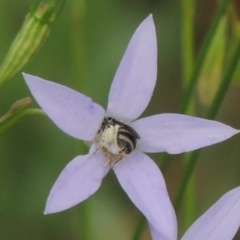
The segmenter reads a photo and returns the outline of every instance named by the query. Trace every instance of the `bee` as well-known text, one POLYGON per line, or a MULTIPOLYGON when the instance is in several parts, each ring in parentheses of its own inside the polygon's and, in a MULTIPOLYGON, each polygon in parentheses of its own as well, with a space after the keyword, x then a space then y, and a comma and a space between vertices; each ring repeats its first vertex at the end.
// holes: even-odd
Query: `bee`
POLYGON ((98 139, 100 136, 100 140, 97 149, 101 149, 103 152, 107 157, 107 163, 113 160, 114 158, 115 163, 121 160, 124 156, 128 155, 135 150, 137 142, 137 140, 141 138, 140 137, 136 131, 134 129, 127 125, 112 118, 108 117, 109 118, 104 118, 104 119, 100 128, 98 132, 98 139))

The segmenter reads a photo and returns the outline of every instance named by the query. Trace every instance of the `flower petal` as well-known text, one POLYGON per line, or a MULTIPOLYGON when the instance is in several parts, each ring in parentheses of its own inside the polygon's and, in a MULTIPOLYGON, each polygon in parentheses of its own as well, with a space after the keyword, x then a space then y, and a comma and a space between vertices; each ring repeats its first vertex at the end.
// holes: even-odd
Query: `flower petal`
POLYGON ((160 232, 149 222, 148 222, 152 238, 152 240, 177 240, 177 236, 174 238, 170 238, 165 236, 160 232))
POLYGON ((136 151, 115 165, 113 169, 122 187, 126 192, 130 198, 133 202, 146 217, 151 224, 164 236, 170 239, 175 239, 177 234, 176 225, 176 217, 171 203, 169 198, 164 179, 159 169, 153 161, 146 155, 140 152, 136 151))
POLYGON ((232 190, 227 193, 219 200, 204 214, 192 225, 182 238, 182 240, 193 240, 191 239, 198 240, 232 240, 237 231, 240 225, 240 187, 239 187, 232 190))
POLYGON ((69 88, 59 84, 53 82, 47 81, 37 77, 27 74, 23 74, 26 82, 31 92, 38 103, 41 107, 56 125, 62 130, 73 137, 87 141, 93 140, 104 117, 104 110, 101 106, 97 104, 92 102, 90 98, 69 88))
POLYGON ((45 214, 53 213, 65 210, 72 207, 86 199, 96 191, 100 187, 102 179, 106 175, 109 170, 109 166, 104 165, 106 159, 100 152, 96 152, 83 156, 79 156, 73 159, 64 169, 61 173, 54 185, 48 197, 45 210, 45 214))
POLYGON ((117 71, 110 89, 107 111, 108 115, 119 120, 131 121, 140 116, 147 106, 151 98, 155 86, 157 74, 157 45, 155 28, 152 16, 152 15, 145 19, 135 32, 128 46, 117 71))
POLYGON ((239 131, 231 127, 216 121, 209 120, 178 114, 161 114, 137 120, 131 126, 137 131, 141 138, 138 142, 138 148, 145 152, 167 152, 171 154, 178 154, 184 152, 190 151, 210 145, 223 141, 240 132, 239 131))

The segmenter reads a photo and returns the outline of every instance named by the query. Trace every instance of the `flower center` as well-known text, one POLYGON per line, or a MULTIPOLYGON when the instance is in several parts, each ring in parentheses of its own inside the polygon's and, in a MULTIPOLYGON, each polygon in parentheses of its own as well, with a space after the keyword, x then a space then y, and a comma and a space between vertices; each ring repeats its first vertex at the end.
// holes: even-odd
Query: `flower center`
POLYGON ((97 151, 99 149, 103 152, 107 159, 106 165, 107 164, 112 163, 116 163, 121 160, 124 156, 128 155, 135 150, 137 141, 140 137, 136 131, 134 129, 127 125, 112 118, 104 118, 104 119, 101 126, 95 139, 98 143, 97 151))

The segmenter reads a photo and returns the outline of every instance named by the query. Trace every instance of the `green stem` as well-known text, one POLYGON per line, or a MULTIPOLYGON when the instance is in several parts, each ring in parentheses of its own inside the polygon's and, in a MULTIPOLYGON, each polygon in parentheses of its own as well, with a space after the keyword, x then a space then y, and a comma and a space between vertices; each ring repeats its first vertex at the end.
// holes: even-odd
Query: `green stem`
POLYGON ((182 22, 181 27, 182 39, 181 43, 182 49, 182 62, 183 76, 182 76, 184 87, 185 89, 189 84, 189 80, 192 73, 194 61, 193 54, 194 45, 193 36, 194 15, 195 13, 195 0, 181 0, 181 14, 182 22))
POLYGON ((146 220, 144 216, 142 214, 138 223, 132 238, 132 240, 138 240, 140 239, 143 232, 144 228, 146 224, 146 220))
POLYGON ((92 203, 90 199, 88 201, 84 201, 80 206, 78 213, 78 218, 80 221, 79 220, 80 227, 78 226, 77 225, 76 230, 78 230, 77 234, 78 233, 80 232, 81 239, 84 239, 93 240, 95 235, 94 236, 94 231, 91 231, 91 227, 90 220, 91 222, 89 215, 89 210, 91 209, 91 205, 92 203))
POLYGON ((33 115, 35 115, 46 116, 46 115, 42 110, 34 108, 30 108, 32 109, 26 109, 22 111, 15 115, 11 118, 5 123, 1 126, 0 124, 0 135, 7 131, 9 129, 14 125, 22 118, 26 116, 33 115))
POLYGON ((222 0, 219 5, 216 12, 213 20, 209 30, 205 38, 200 51, 199 54, 193 74, 190 80, 190 84, 184 96, 182 103, 180 107, 180 112, 185 112, 189 105, 191 101, 190 100, 194 92, 194 89, 201 71, 204 64, 207 53, 211 44, 211 42, 214 37, 221 19, 223 15, 224 15, 229 4, 230 0, 222 0))
POLYGON ((178 213, 184 194, 188 185, 188 183, 190 180, 195 166, 200 152, 200 150, 198 150, 193 152, 192 152, 188 159, 187 158, 187 163, 186 163, 183 175, 183 177, 180 184, 179 188, 174 201, 174 206, 176 213, 178 213))
MULTIPOLYGON (((71 3, 71 26, 70 31, 72 44, 71 45, 72 48, 70 50, 72 59, 71 63, 74 70, 74 78, 78 80, 74 84, 75 88, 82 92, 84 92, 85 85, 86 81, 86 68, 85 49, 86 51, 85 40, 86 35, 85 32, 85 21, 86 9, 85 4, 86 6, 85 0, 72 0, 71 3)), ((95 239, 95 235, 91 219, 91 210, 93 202, 89 199, 88 201, 84 201, 80 206, 78 213, 78 218, 80 227, 76 225, 76 234, 80 234, 81 239, 86 239, 90 240, 95 239)), ((79 151, 79 147, 80 147, 77 141, 75 147, 78 153, 79 151)))
POLYGON ((76 1, 72 1, 72 15, 71 13, 72 22, 71 27, 72 27, 71 31, 72 37, 71 35, 72 45, 71 43, 72 49, 72 63, 74 71, 74 75, 75 79, 77 79, 76 85, 76 89, 77 89, 82 92, 84 90, 86 81, 86 60, 85 56, 86 56, 85 52, 86 48, 85 39, 86 34, 85 33, 85 17, 86 13, 85 4, 86 4, 84 0, 74 0, 76 1))
MULTIPOLYGON (((205 38, 198 57, 192 76, 190 80, 190 83, 187 89, 180 107, 180 112, 182 113, 186 113, 190 107, 191 102, 192 104, 191 97, 194 92, 194 88, 197 82, 198 78, 200 74, 205 61, 205 57, 207 56, 207 53, 211 44, 211 42, 214 37, 217 30, 222 17, 226 11, 227 8, 230 1, 231 0, 222 0, 220 4, 219 5, 210 28, 205 38)), ((162 158, 162 166, 163 164, 166 169, 168 165, 168 155, 164 155, 162 158)))
POLYGON ((218 91, 215 96, 211 105, 207 113, 207 118, 212 119, 216 116, 219 107, 219 103, 221 103, 228 89, 231 82, 230 80, 231 80, 234 74, 234 72, 237 67, 239 61, 240 55, 240 41, 239 41, 234 51, 234 55, 231 60, 225 73, 223 77, 223 79, 219 87, 218 91))
MULTIPOLYGON (((224 74, 219 88, 206 115, 206 118, 210 119, 214 119, 227 91, 233 76, 240 58, 240 40, 234 52, 233 56, 230 60, 230 62, 224 74)), ((183 177, 180 184, 174 203, 174 205, 176 212, 178 212, 185 192, 189 181, 190 180, 196 164, 197 162, 198 157, 200 153, 200 149, 191 153, 188 159, 187 164, 184 171, 183 177)))
MULTIPOLYGON (((194 219, 196 209, 194 208, 196 204, 195 184, 196 180, 195 177, 192 177, 189 181, 187 189, 186 187, 186 191, 185 195, 186 195, 184 203, 184 213, 182 221, 184 227, 188 228, 194 219)), ((195 106, 195 104, 192 100, 186 111, 188 113, 186 114, 195 115, 196 111, 195 106)), ((190 153, 185 153, 183 156, 184 170, 188 162, 188 157, 190 153)))
MULTIPOLYGON (((183 227, 186 229, 190 226, 194 219, 196 211, 196 188, 195 184, 196 180, 195 176, 191 178, 186 189, 186 197, 184 203, 184 214, 185 212, 183 219, 183 227)), ((186 160, 185 162, 184 160, 185 165, 187 164, 186 160)))
MULTIPOLYGON (((196 4, 196 0, 181 0, 181 16, 182 22, 181 27, 182 39, 181 43, 182 49, 182 79, 184 90, 189 86, 189 82, 193 71, 194 63, 194 32, 193 34, 194 28, 194 19, 196 4)), ((189 185, 191 185, 191 188, 188 187, 186 191, 186 197, 185 206, 189 206, 189 204, 194 207, 195 199, 195 195, 193 190, 194 186, 194 180, 192 180, 189 185)), ((186 226, 191 220, 194 214, 194 208, 185 207, 185 213, 183 221, 186 226)), ((188 107, 188 113, 194 113, 194 105, 188 107)), ((186 164, 185 160, 183 164, 186 164)))

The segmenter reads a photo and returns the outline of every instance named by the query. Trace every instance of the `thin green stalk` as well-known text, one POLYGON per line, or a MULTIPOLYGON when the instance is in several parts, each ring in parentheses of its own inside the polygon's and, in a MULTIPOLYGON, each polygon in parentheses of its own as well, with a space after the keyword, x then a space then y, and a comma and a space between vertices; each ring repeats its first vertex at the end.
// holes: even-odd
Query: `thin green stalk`
POLYGON ((194 60, 193 54, 194 50, 194 45, 193 34, 194 24, 195 4, 196 0, 181 0, 181 20, 182 18, 181 30, 182 42, 181 40, 182 54, 182 71, 183 75, 182 77, 184 86, 184 90, 189 84, 189 80, 193 70, 194 60))
MULTIPOLYGON (((219 88, 206 115, 206 118, 210 119, 214 119, 221 104, 224 98, 229 86, 232 79, 238 63, 240 58, 240 40, 234 52, 233 57, 232 57, 223 77, 219 88)), ((197 162, 198 157, 200 153, 200 150, 198 150, 191 153, 188 159, 188 162, 184 171, 183 177, 180 184, 174 203, 174 205, 176 212, 178 212, 185 192, 189 181, 190 180, 196 164, 197 162)))
MULTIPOLYGON (((193 176, 190 180, 186 189, 184 205, 184 215, 182 221, 184 227, 188 228, 194 219, 196 208, 195 210, 196 201, 196 197, 195 186, 196 178, 194 177, 193 176)), ((186 112, 191 115, 195 115, 196 110, 195 107, 195 103, 192 101, 188 108, 186 112)), ((183 156, 184 169, 187 166, 188 162, 188 157, 190 153, 185 153, 183 156)))
POLYGON ((86 85, 86 64, 87 66, 86 59, 86 53, 85 55, 86 50, 85 37, 86 37, 85 30, 85 24, 86 8, 85 6, 86 4, 84 0, 74 0, 76 1, 72 1, 72 12, 71 16, 72 20, 71 28, 72 52, 72 63, 74 71, 74 78, 77 79, 76 85, 76 89, 77 89, 82 92, 83 92, 84 89, 86 85))
POLYGON ((194 89, 203 66, 205 61, 206 56, 208 52, 211 42, 214 37, 221 19, 224 15, 230 2, 230 0, 222 0, 219 5, 213 19, 212 23, 208 32, 205 38, 199 53, 199 55, 196 62, 195 68, 190 81, 190 84, 184 96, 182 103, 180 107, 180 112, 184 113, 188 107, 191 101, 190 101, 192 96, 194 92, 194 89))
POLYGON ((78 217, 80 221, 79 222, 80 226, 76 226, 77 234, 81 236, 81 239, 93 240, 95 235, 91 228, 91 224, 90 221, 91 221, 89 213, 90 211, 92 202, 90 198, 88 201, 84 201, 80 206, 78 213, 78 217), (78 234, 79 233, 81 234, 78 234))
POLYGON ((27 98, 20 99, 13 103, 9 110, 2 116, 0 118, 0 126, 2 125, 15 115, 22 111, 29 106, 32 102, 31 98, 29 97, 25 97, 27 98))
MULTIPOLYGON (((72 44, 71 45, 72 48, 70 50, 72 54, 72 59, 71 63, 74 70, 74 75, 73 75, 76 80, 74 84, 75 88, 82 92, 84 91, 86 80, 85 82, 86 76, 86 69, 85 48, 86 50, 85 41, 85 17, 86 13, 85 0, 75 0, 71 2, 71 26, 70 31, 72 44)), ((89 239, 87 240, 95 239, 95 235, 91 220, 91 215, 92 203, 91 199, 87 201, 85 201, 81 204, 79 209, 78 214, 79 225, 76 225, 75 232, 76 230, 76 235, 80 235, 82 239, 89 239)), ((76 142, 75 148, 78 153, 79 151, 80 145, 76 142)))
MULTIPOLYGON (((182 13, 181 16, 182 20, 181 29, 182 39, 181 43, 182 49, 182 79, 184 90, 186 90, 189 85, 190 78, 192 74, 194 65, 194 20, 196 4, 196 0, 181 0, 181 9, 182 13)), ((183 220, 185 226, 188 226, 189 222, 191 222, 194 216, 194 206, 196 201, 194 188, 195 184, 195 179, 192 179, 190 182, 188 187, 186 191, 186 196, 184 204, 185 204, 185 212, 183 220)), ((187 108, 187 114, 193 115, 195 112, 195 107, 193 102, 193 104, 187 108)), ((186 161, 183 162, 186 164, 186 161)))
POLYGON ((184 194, 188 185, 188 183, 190 180, 195 166, 200 152, 200 150, 198 150, 193 152, 192 152, 188 159, 187 160, 184 171, 182 180, 178 189, 178 191, 174 200, 174 206, 176 213, 178 213, 184 194))
MULTIPOLYGON (((190 83, 187 89, 180 107, 180 111, 178 112, 185 113, 191 108, 192 101, 191 100, 191 96, 192 96, 194 92, 194 88, 197 82, 199 76, 201 72, 203 66, 210 46, 212 41, 213 40, 217 30, 222 17, 226 11, 227 8, 230 1, 231 0, 222 0, 220 4, 219 5, 210 28, 203 42, 203 44, 199 53, 199 55, 193 71, 192 76, 190 80, 190 83)), ((167 154, 162 157, 161 165, 163 165, 165 169, 168 165, 169 164, 167 159, 168 155, 167 154)))
MULTIPOLYGON (((194 219, 196 211, 196 185, 195 187, 196 180, 195 175, 193 179, 193 176, 190 180, 186 189, 186 195, 184 203, 184 214, 185 212, 183 219, 183 227, 186 229, 190 226, 194 219)), ((184 161, 185 165, 187 165, 187 161, 184 161)))
POLYGON ((138 223, 132 238, 132 240, 138 240, 140 239, 143 232, 144 228, 146 224, 146 220, 144 216, 142 215, 141 214, 140 219, 138 223))
POLYGON ((236 48, 234 52, 234 55, 230 63, 229 64, 228 68, 219 87, 219 89, 207 113, 207 117, 210 119, 213 119, 216 115, 219 107, 219 103, 221 103, 228 89, 231 82, 229 79, 232 79, 233 75, 239 61, 240 55, 240 41, 239 41, 236 48))
POLYGON ((41 109, 33 108, 29 108, 31 109, 26 109, 22 111, 15 115, 5 123, 4 124, 0 126, 0 135, 7 131, 9 129, 14 125, 22 118, 26 116, 35 115, 46 116, 46 115, 41 109))

